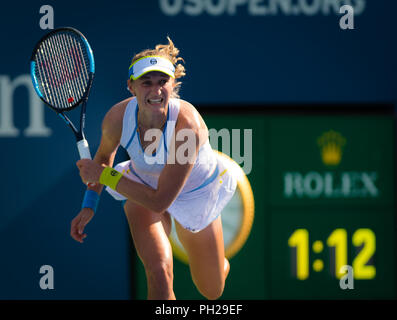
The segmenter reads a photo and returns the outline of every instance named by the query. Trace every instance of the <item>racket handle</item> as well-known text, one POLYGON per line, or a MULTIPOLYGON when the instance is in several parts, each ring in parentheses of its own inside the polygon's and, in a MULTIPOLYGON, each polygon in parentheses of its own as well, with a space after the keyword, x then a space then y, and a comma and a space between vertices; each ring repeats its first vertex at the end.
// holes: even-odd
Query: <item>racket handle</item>
POLYGON ((77 145, 80 157, 80 159, 92 159, 91 156, 88 143, 86 139, 83 139, 79 141, 78 140, 77 145))
MULTIPOLYGON (((91 156, 88 143, 86 139, 83 139, 79 141, 78 140, 77 145, 80 157, 80 159, 92 159, 91 156)), ((94 183, 87 182, 86 185, 89 187, 94 187, 97 185, 94 183)))

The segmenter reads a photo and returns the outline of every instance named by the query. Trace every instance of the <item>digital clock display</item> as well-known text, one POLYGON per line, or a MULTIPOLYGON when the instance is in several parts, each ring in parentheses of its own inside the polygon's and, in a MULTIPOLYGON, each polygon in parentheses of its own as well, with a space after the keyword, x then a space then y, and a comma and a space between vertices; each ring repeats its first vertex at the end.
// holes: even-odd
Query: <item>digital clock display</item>
MULTIPOLYGON (((351 240, 357 254, 352 261, 352 267, 354 271, 354 279, 374 279, 376 275, 376 270, 373 259, 376 249, 376 237, 373 231, 367 228, 361 228, 354 232, 351 240)), ((306 229, 297 229, 292 234, 288 240, 288 244, 291 250, 291 267, 292 275, 300 280, 308 280, 310 267, 309 252, 311 248, 314 254, 320 254, 324 249, 324 245, 323 241, 319 240, 314 241, 311 247, 309 241, 309 231, 306 229)), ((348 265, 348 237, 346 229, 339 228, 332 231, 325 241, 327 247, 329 251, 329 269, 330 273, 333 277, 340 278, 344 275, 344 266, 348 265)), ((315 259, 312 265, 314 272, 320 272, 324 270, 324 261, 321 259, 315 259)))
POLYGON ((386 210, 362 210, 344 209, 324 210, 319 214, 319 210, 307 208, 303 211, 296 211, 285 209, 274 211, 272 215, 271 233, 272 243, 270 250, 271 254, 271 285, 273 297, 277 299, 287 298, 298 299, 365 298, 391 298, 395 294, 394 257, 394 225, 393 212, 386 210), (346 266, 350 266, 353 273, 354 290, 343 290, 340 286, 340 280, 346 273, 346 266))

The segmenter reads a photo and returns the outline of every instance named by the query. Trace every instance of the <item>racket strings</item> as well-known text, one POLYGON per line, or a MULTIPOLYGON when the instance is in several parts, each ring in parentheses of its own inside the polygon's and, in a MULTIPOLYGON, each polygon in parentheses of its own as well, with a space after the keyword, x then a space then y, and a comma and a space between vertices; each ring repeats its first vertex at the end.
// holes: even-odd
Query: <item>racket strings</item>
POLYGON ((84 50, 83 52, 82 46, 80 42, 77 42, 75 38, 68 38, 69 42, 71 46, 72 56, 75 70, 76 70, 77 77, 79 81, 77 81, 79 92, 83 92, 84 94, 85 88, 85 87, 89 80, 88 67, 85 62, 88 57, 84 59, 84 50), (83 86, 82 83, 86 84, 83 86))
POLYGON ((64 93, 60 89, 61 85, 61 81, 64 82, 60 68, 58 60, 58 55, 57 48, 53 44, 50 38, 47 42, 43 43, 43 47, 41 51, 44 57, 44 64, 43 64, 45 72, 44 71, 45 78, 47 81, 46 85, 51 104, 64 108, 64 93))
POLYGON ((54 63, 48 68, 52 71, 51 74, 54 78, 52 81, 56 94, 53 96, 58 100, 58 104, 54 105, 59 105, 63 108, 65 108, 67 91, 70 91, 70 85, 66 81, 66 74, 67 70, 61 58, 61 54, 57 45, 54 40, 55 37, 50 37, 48 43, 47 48, 51 55, 48 61, 52 61, 54 63))
MULTIPOLYGON (((74 52, 75 48, 70 46, 70 44, 67 38, 63 35, 59 35, 60 39, 62 37, 61 42, 66 43, 68 43, 69 51, 68 49, 67 55, 64 55, 64 60, 62 61, 64 66, 65 70, 69 71, 69 73, 65 73, 67 78, 69 77, 73 79, 74 80, 79 73, 78 72, 75 61, 73 59, 74 52)), ((75 85, 70 85, 70 82, 65 82, 68 84, 69 96, 67 101, 72 104, 74 102, 74 98, 72 97, 79 97, 83 95, 85 90, 81 88, 80 81, 76 81, 72 83, 75 85)))
POLYGON ((87 50, 81 39, 73 34, 65 33, 56 34, 46 39, 41 45, 36 55, 36 76, 41 84, 41 88, 45 98, 50 104, 60 109, 68 109, 81 99, 87 90, 87 86, 90 80, 89 65, 90 65, 87 50))
POLYGON ((77 97, 76 91, 73 85, 68 79, 73 72, 74 72, 73 68, 69 62, 67 52, 65 52, 66 47, 62 45, 63 40, 61 42, 58 35, 57 35, 51 39, 56 54, 55 58, 57 62, 58 71, 59 71, 62 78, 62 81, 58 88, 62 88, 61 92, 62 94, 62 100, 63 104, 67 106, 69 101, 70 97, 77 97))
MULTIPOLYGON (((78 48, 72 44, 70 42, 71 37, 67 37, 65 34, 58 34, 56 40, 62 45, 56 47, 58 50, 58 61, 62 68, 64 78, 64 82, 66 85, 67 92, 63 92, 64 96, 66 94, 63 101, 67 101, 70 105, 74 103, 75 99, 79 99, 84 93, 85 83, 83 88, 81 84, 82 79, 78 75, 82 75, 81 68, 78 68, 82 64, 78 64, 75 58, 76 55, 82 54, 81 47, 78 48)), ((85 82, 89 79, 87 78, 85 82)))
POLYGON ((55 51, 56 49, 51 42, 51 39, 47 39, 47 41, 43 42, 37 54, 37 58, 40 62, 38 69, 42 77, 42 83, 44 86, 43 91, 45 95, 49 102, 53 105, 59 106, 63 109, 62 96, 63 98, 62 92, 58 89, 60 85, 61 78, 60 70, 57 61, 57 55, 55 51))

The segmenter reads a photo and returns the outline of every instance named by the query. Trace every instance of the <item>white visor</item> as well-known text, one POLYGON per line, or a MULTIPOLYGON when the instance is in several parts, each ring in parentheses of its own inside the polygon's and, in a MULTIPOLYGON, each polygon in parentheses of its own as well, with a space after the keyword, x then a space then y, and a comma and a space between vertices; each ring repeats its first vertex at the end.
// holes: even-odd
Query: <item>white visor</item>
POLYGON ((166 74, 173 78, 175 78, 174 74, 175 68, 171 62, 167 59, 159 56, 148 56, 141 58, 136 61, 130 66, 129 71, 129 78, 135 80, 147 73, 153 71, 158 71, 166 74))

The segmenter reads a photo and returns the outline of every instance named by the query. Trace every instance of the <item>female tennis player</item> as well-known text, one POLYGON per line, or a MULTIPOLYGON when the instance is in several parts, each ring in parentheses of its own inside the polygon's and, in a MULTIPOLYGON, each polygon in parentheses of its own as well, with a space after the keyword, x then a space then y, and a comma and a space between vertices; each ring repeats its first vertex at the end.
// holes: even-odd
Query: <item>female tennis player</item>
POLYGON ((101 141, 94 160, 84 159, 77 162, 82 180, 86 184, 91 183, 87 189, 81 211, 73 220, 71 226, 71 236, 81 243, 85 237, 84 228, 93 216, 103 185, 107 186, 106 190, 116 199, 124 202, 124 208, 136 250, 143 263, 146 272, 148 292, 148 299, 175 299, 173 288, 173 259, 171 246, 168 238, 171 228, 171 216, 174 220, 178 236, 188 256, 192 279, 201 294, 209 299, 218 299, 222 294, 230 266, 225 256, 220 213, 231 198, 236 188, 236 180, 223 162, 211 148, 208 137, 208 130, 202 118, 192 104, 179 98, 178 93, 181 83, 175 80, 185 75, 185 69, 180 63, 179 51, 168 37, 168 45, 158 45, 153 49, 145 50, 134 56, 129 70, 128 89, 134 96, 114 105, 108 112, 103 120, 101 141), (116 152, 120 144, 128 153, 131 159, 112 167, 116 152))

